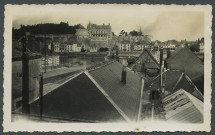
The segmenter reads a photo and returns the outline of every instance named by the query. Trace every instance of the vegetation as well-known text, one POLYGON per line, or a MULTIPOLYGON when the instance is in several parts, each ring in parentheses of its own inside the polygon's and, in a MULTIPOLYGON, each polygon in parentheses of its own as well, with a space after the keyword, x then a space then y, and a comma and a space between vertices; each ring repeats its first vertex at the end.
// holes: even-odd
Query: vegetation
POLYGON ((130 32, 129 35, 134 36, 142 36, 142 33, 140 32, 138 32, 134 30, 130 32))
POLYGON ((199 46, 198 44, 194 44, 190 46, 190 50, 193 52, 199 52, 200 51, 199 46))
POLYGON ((20 25, 22 26, 18 29, 13 28, 12 30, 13 38, 19 37, 23 36, 23 33, 26 32, 30 32, 36 34, 74 34, 76 33, 76 29, 82 29, 85 27, 80 24, 75 25, 73 26, 69 26, 68 23, 61 22, 60 24, 48 23, 42 24, 30 25, 24 26, 26 25, 20 25))

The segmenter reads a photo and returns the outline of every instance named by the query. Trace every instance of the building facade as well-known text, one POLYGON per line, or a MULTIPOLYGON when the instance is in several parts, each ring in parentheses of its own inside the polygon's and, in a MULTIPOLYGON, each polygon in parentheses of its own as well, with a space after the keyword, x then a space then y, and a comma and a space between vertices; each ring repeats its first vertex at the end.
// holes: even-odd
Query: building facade
POLYGON ((98 48, 102 48, 100 47, 106 48, 104 47, 108 48, 111 47, 108 45, 110 45, 112 38, 112 33, 110 24, 106 25, 104 24, 102 25, 92 24, 89 22, 88 26, 87 24, 87 29, 89 33, 90 40, 90 44, 92 45, 96 45, 97 47, 98 48))
POLYGON ((121 41, 120 47, 120 51, 131 51, 131 45, 129 41, 123 41, 122 43, 121 41))

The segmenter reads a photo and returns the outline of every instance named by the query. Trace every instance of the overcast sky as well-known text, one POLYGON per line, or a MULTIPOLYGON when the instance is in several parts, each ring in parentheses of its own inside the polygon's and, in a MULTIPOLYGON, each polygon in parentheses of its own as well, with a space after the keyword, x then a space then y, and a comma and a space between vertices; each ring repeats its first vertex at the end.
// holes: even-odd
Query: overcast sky
POLYGON ((197 10, 193 11, 181 10, 177 11, 172 8, 169 10, 165 10, 169 8, 163 7, 159 8, 155 7, 146 7, 139 5, 128 6, 128 5, 70 5, 61 5, 53 6, 55 5, 43 6, 28 6, 20 6, 13 8, 12 12, 13 20, 13 27, 19 28, 21 24, 26 25, 30 25, 42 23, 54 23, 67 22, 71 25, 77 24, 81 24, 86 27, 89 22, 97 24, 106 24, 110 23, 113 31, 117 36, 122 29, 128 32, 135 30, 139 30, 141 26, 142 33, 152 35, 153 40, 158 40, 165 41, 170 39, 183 40, 196 40, 196 39, 204 36, 204 13, 197 10))

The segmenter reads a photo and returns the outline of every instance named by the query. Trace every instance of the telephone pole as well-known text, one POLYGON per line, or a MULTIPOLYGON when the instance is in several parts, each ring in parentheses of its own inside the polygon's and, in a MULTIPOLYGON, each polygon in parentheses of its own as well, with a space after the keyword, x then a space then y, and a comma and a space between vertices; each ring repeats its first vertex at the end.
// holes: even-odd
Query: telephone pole
POLYGON ((45 45, 45 72, 46 74, 46 70, 47 66, 46 68, 47 64, 47 59, 46 54, 47 56, 47 51, 46 38, 46 32, 45 34, 45 40, 44 45, 45 43, 44 47, 45 45))
POLYGON ((22 40, 22 74, 23 72, 22 81, 22 113, 24 114, 28 114, 30 113, 29 100, 29 59, 27 54, 27 50, 26 35, 25 30, 24 32, 24 36, 22 40))
POLYGON ((42 119, 43 109, 43 72, 41 73, 40 82, 40 97, 39 95, 40 103, 40 119, 42 119))

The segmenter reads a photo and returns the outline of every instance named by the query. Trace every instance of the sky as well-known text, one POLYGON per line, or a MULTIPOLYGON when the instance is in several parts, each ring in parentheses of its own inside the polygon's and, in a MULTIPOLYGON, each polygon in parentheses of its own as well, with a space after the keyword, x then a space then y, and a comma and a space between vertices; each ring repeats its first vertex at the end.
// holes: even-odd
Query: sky
POLYGON ((11 11, 13 23, 13 27, 18 28, 22 25, 31 25, 43 23, 53 23, 68 22, 69 25, 82 24, 85 28, 89 22, 97 24, 110 24, 113 32, 117 35, 123 30, 129 32, 133 30, 139 31, 140 27, 144 34, 152 35, 152 40, 158 40, 163 41, 175 39, 176 40, 196 40, 204 36, 204 12, 198 9, 190 10, 190 8, 181 8, 180 6, 176 8, 172 6, 163 6, 159 7, 146 5, 41 5, 43 6, 37 5, 32 6, 30 5, 25 5, 23 6, 16 6, 10 9, 11 11))

